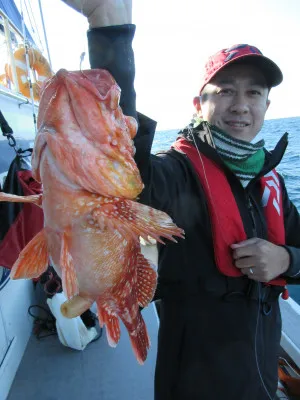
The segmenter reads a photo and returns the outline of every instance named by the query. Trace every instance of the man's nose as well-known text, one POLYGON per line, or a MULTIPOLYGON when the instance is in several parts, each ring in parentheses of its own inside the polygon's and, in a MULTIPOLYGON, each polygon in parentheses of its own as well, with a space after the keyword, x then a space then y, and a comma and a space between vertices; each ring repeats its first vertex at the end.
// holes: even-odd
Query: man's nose
POLYGON ((238 95, 234 96, 232 103, 230 107, 230 111, 234 113, 243 114, 245 114, 249 112, 249 104, 246 96, 242 94, 236 94, 238 95))

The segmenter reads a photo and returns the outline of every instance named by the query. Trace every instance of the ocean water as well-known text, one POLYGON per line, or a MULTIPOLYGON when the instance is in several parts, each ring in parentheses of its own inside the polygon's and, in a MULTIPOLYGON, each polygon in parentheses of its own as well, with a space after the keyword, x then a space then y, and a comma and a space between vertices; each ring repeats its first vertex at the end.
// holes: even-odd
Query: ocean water
MULTIPOLYGON (((259 139, 264 138, 266 143, 266 148, 269 150, 273 149, 279 140, 285 132, 289 132, 289 143, 283 159, 277 169, 284 177, 289 196, 300 213, 300 117, 295 117, 293 118, 288 118, 269 120, 265 121, 263 128, 257 138, 259 139)), ((155 136, 152 149, 152 153, 155 153, 161 150, 167 150, 176 138, 179 131, 179 129, 171 129, 173 130, 162 131, 158 131, 155 136)), ((294 286, 289 285, 290 296, 300 304, 300 285, 294 286)))
MULTIPOLYGON (((266 143, 266 148, 270 150, 274 148, 279 140, 285 132, 289 132, 289 143, 285 154, 280 164, 277 168, 278 172, 282 174, 285 180, 288 192, 291 199, 297 207, 300 213, 300 117, 295 117, 293 118, 289 118, 269 120, 265 121, 264 125, 257 138, 258 139, 264 138, 266 143)), ((152 153, 155 153, 161 150, 167 150, 174 141, 176 139, 179 129, 171 129, 173 130, 160 131, 156 132, 152 149, 152 153)))

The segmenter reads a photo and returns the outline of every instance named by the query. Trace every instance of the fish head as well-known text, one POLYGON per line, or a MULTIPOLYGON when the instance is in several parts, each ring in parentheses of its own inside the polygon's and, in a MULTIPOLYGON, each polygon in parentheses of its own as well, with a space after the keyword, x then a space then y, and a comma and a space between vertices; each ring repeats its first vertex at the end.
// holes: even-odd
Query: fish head
POLYGON ((137 131, 137 122, 133 117, 125 116, 119 104, 121 91, 115 80, 108 71, 99 69, 73 72, 62 69, 44 85, 42 90, 37 124, 38 128, 38 135, 43 136, 43 140, 37 137, 33 157, 33 170, 37 172, 41 158, 41 150, 46 145, 50 145, 53 156, 62 171, 72 182, 77 184, 84 189, 108 196, 116 196, 130 198, 136 198, 143 188, 143 184, 134 159, 135 150, 133 140, 137 131))

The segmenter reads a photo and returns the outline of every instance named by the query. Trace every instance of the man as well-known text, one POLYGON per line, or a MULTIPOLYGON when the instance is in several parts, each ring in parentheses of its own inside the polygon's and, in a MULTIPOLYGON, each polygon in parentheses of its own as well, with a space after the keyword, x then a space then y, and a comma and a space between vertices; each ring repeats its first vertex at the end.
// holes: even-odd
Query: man
MULTIPOLYGON (((283 277, 294 283, 300 275, 300 219, 296 209, 289 199, 282 178, 274 171, 283 156, 288 137, 283 137, 271 154, 265 150, 263 141, 252 142, 262 126, 269 103, 269 90, 283 81, 280 69, 254 46, 238 45, 218 53, 208 60, 199 95, 194 99, 197 115, 193 123, 180 132, 180 136, 169 151, 158 156, 150 155, 156 123, 135 110, 134 73, 134 60, 131 46, 135 28, 131 23, 131 0, 92 0, 83 5, 83 13, 88 16, 91 29, 88 33, 91 68, 108 68, 122 89, 121 106, 125 114, 133 116, 138 120, 139 128, 135 141, 137 162, 145 185, 141 201, 168 213, 185 232, 187 239, 159 247, 159 281, 156 296, 161 302, 159 338, 155 382, 155 400, 261 400, 274 398, 277 385, 277 367, 281 328, 281 320, 278 299, 281 292, 286 296, 283 277)), ((66 1, 76 9, 75 1, 66 1)))

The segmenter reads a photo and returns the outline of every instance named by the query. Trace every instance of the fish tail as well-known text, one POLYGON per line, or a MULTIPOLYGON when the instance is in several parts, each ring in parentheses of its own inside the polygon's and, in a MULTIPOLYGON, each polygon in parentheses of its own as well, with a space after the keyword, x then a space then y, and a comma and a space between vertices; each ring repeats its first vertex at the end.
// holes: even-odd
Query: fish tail
POLYGON ((129 332, 130 339, 133 350, 139 364, 143 365, 147 357, 148 350, 150 347, 150 338, 149 338, 145 322, 140 312, 138 315, 137 328, 133 331, 129 332))

